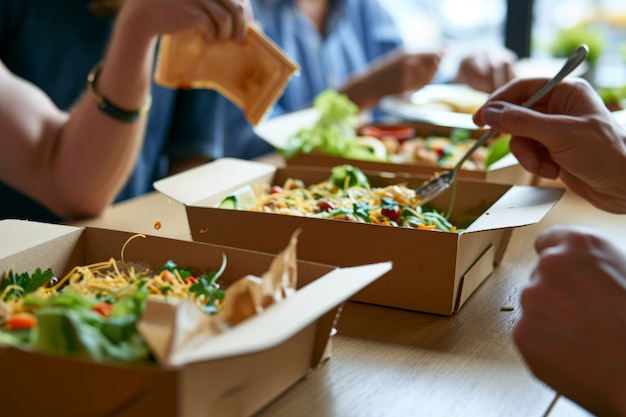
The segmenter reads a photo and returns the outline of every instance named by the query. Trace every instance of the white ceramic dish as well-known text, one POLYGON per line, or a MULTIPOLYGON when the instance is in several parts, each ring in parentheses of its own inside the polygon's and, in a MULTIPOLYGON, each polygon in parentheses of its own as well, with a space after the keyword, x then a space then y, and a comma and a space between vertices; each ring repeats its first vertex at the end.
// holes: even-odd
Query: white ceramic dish
POLYGON ((402 119, 419 122, 429 123, 437 126, 470 129, 480 128, 472 122, 472 113, 488 98, 487 94, 473 89, 466 85, 458 84, 430 84, 415 92, 405 96, 389 96, 382 99, 380 103, 381 110, 388 114, 402 119))

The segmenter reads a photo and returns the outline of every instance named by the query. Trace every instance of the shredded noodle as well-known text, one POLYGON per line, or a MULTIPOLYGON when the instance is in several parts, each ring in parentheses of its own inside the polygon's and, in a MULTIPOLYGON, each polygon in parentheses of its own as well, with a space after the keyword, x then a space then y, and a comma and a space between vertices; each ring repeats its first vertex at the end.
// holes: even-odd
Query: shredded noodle
MULTIPOLYGON (((136 237, 146 237, 140 233, 132 236, 126 241, 121 250, 121 262, 112 258, 105 262, 99 262, 83 266, 76 266, 53 285, 39 287, 33 294, 43 298, 47 298, 63 290, 71 289, 86 297, 93 298, 98 298, 106 295, 112 301, 137 290, 138 286, 145 286, 149 291, 149 298, 168 299, 168 300, 185 299, 202 302, 196 299, 197 295, 188 290, 196 281, 183 279, 176 269, 173 273, 166 269, 158 273, 145 268, 139 271, 132 265, 128 265, 124 259, 124 251, 128 243, 136 237)), ((25 310, 23 303, 25 289, 17 285, 8 285, 0 295, 0 300, 4 300, 4 304, 14 313, 20 312, 25 310)), ((5 273, 5 278, 11 270, 5 273)))
POLYGON ((242 208, 249 210, 270 213, 371 223, 388 226, 402 226, 429 230, 456 231, 456 227, 452 225, 440 214, 433 212, 424 213, 421 206, 421 197, 412 189, 404 185, 397 184, 378 188, 367 186, 349 186, 339 187, 328 181, 306 186, 300 180, 288 179, 283 186, 278 188, 265 184, 256 184, 254 190, 254 205, 242 208), (385 204, 398 206, 397 210, 403 214, 394 217, 385 211, 385 204))

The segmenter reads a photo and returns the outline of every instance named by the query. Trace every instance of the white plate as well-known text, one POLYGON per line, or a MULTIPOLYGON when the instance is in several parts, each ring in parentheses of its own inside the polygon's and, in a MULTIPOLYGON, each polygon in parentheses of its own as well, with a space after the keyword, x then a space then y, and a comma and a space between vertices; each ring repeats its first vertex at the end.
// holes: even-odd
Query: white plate
MULTIPOLYGON (((430 84, 407 96, 391 96, 383 98, 380 104, 381 109, 387 114, 407 120, 422 122, 444 127, 453 127, 471 129, 479 129, 472 121, 472 113, 488 99, 488 94, 471 88, 467 85, 459 84, 430 84)), ((516 77, 552 77, 560 70, 566 59, 562 58, 525 58, 517 61, 514 65, 513 71, 516 77)), ((584 62, 575 69, 571 76, 581 76, 588 70, 588 64, 584 62)))
MULTIPOLYGON (((513 65, 513 72, 517 78, 529 78, 540 77, 551 78, 560 70, 566 61, 566 58, 549 58, 551 57, 535 58, 523 58, 516 61, 513 65)), ((575 77, 584 75, 589 69, 587 62, 583 62, 569 75, 575 77)))
POLYGON ((256 134, 275 148, 278 149, 283 149, 287 143, 288 139, 296 134, 301 128, 309 128, 315 125, 320 116, 319 110, 312 108, 297 111, 264 120, 252 128, 256 134))
POLYGON ((472 112, 487 100, 488 94, 473 89, 466 85, 456 84, 431 84, 407 96, 389 96, 382 99, 380 103, 381 110, 391 115, 407 120, 429 123, 437 126, 470 129, 480 129, 472 120, 472 112))

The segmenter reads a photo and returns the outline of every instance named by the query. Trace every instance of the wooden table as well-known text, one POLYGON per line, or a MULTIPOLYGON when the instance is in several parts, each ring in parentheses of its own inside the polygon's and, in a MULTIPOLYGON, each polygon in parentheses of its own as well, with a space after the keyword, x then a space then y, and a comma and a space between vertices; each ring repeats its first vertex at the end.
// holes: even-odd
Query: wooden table
MULTIPOLYGON (((584 416, 588 414, 568 401, 561 398, 531 375, 518 354, 511 339, 511 329, 520 316, 518 299, 536 259, 532 244, 538 233, 547 226, 555 224, 581 224, 599 228, 626 248, 626 216, 610 215, 594 208, 571 193, 567 191, 563 198, 539 224, 515 230, 502 262, 456 315, 447 317, 418 313, 351 302, 346 303, 333 338, 332 358, 261 411, 259 416, 342 416, 510 416, 584 416), (512 305, 513 311, 502 311, 501 306, 512 305)), ((113 206, 103 216, 81 224, 183 239, 191 239, 183 207, 159 194, 153 193, 113 206)))

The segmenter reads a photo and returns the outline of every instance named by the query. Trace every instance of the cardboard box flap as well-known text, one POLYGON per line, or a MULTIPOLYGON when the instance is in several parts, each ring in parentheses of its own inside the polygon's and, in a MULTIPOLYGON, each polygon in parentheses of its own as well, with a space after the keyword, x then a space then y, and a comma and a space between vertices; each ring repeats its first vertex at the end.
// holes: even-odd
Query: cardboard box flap
POLYGON ((565 189, 555 188, 545 188, 529 186, 513 186, 499 199, 481 216, 466 229, 465 233, 487 230, 516 227, 532 224, 539 222, 562 196, 565 189))
POLYGON ((9 257, 15 254, 38 245, 68 234, 82 230, 82 227, 69 226, 37 222, 12 219, 0 220, 0 251, 3 257, 9 257))
POLYGON ((188 205, 198 202, 210 194, 212 199, 216 203, 238 189, 251 182, 257 182, 271 179, 277 168, 273 165, 264 163, 231 158, 221 158, 213 162, 196 167, 160 180, 154 183, 155 189, 173 199, 183 204, 188 205))
POLYGON ((391 261, 383 263, 336 269, 307 285, 288 298, 270 307, 261 314, 254 316, 217 336, 204 340, 200 343, 189 342, 189 349, 176 351, 163 366, 181 366, 189 363, 248 354, 268 349, 278 345, 306 327, 324 314, 340 304, 390 270, 392 266, 391 261))

